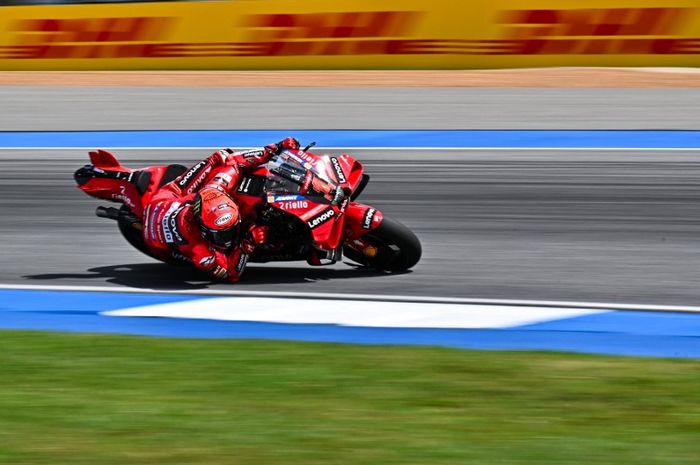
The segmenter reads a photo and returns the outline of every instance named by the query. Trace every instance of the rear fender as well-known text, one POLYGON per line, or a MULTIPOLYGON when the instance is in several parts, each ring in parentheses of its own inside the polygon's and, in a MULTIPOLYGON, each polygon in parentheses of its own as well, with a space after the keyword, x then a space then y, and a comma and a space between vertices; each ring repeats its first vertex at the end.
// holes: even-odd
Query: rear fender
POLYGON ((136 187, 131 181, 132 170, 121 165, 112 153, 102 150, 98 150, 89 153, 93 165, 86 165, 75 172, 74 177, 76 182, 81 190, 91 196, 102 199, 125 204, 135 215, 141 215, 143 211, 141 196, 136 187))
POLYGON ((130 172, 131 170, 121 165, 117 159, 111 152, 104 150, 98 150, 89 152, 90 159, 93 165, 98 168, 102 169, 115 171, 130 172))
MULTIPOLYGON (((143 214, 143 209, 140 195, 136 187, 128 181, 123 179, 115 179, 95 177, 86 181, 78 186, 81 190, 91 196, 101 199, 107 200, 124 204, 135 214, 139 216, 143 214)), ((90 168, 85 167, 78 171, 84 171, 90 168)))
POLYGON ((347 239, 352 239, 360 237, 376 229, 383 222, 383 214, 377 209, 369 205, 351 201, 345 211, 345 230, 347 239))

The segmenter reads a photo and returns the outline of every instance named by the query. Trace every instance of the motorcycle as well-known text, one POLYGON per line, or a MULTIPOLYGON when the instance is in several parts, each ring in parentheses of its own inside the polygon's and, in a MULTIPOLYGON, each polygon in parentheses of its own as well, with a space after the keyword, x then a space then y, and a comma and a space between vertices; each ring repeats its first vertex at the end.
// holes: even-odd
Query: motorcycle
MULTIPOLYGON (((420 242, 413 232, 401 223, 386 216, 376 208, 356 201, 370 180, 361 163, 349 155, 319 155, 308 151, 312 144, 301 150, 287 150, 245 175, 231 195, 237 203, 243 219, 270 227, 267 242, 256 248, 248 261, 260 263, 279 261, 307 260, 313 252, 322 265, 333 264, 345 257, 356 264, 387 272, 398 272, 410 269, 419 261, 422 251, 420 242)), ((123 204, 119 208, 99 206, 96 210, 96 216, 116 220, 121 233, 132 246, 149 256, 170 263, 187 261, 175 253, 170 257, 155 256, 145 245, 142 234, 144 209, 156 191, 185 172, 187 167, 176 164, 131 169, 122 165, 113 154, 105 150, 89 151, 90 163, 73 174, 78 187, 90 196, 123 204)))

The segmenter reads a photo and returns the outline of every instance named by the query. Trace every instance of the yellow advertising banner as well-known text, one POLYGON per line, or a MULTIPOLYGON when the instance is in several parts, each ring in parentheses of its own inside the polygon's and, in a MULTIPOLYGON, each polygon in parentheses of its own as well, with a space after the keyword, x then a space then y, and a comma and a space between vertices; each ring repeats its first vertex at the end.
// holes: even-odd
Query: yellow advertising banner
POLYGON ((636 0, 572 0, 565 2, 550 0, 472 0, 464 3, 453 0, 335 0, 241 0, 221 1, 22 6, 0 6, 0 70, 213 69, 455 69, 562 66, 700 66, 700 1, 636 0))

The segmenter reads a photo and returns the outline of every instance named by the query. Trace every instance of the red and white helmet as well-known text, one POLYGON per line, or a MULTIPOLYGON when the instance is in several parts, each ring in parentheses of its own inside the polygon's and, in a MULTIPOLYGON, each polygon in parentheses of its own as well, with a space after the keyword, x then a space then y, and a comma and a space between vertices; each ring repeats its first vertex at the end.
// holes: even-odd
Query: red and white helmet
POLYGON ((204 238, 216 247, 223 249, 228 249, 232 247, 239 235, 241 221, 238 208, 233 199, 227 193, 215 188, 207 188, 199 192, 196 197, 194 202, 193 211, 195 218, 198 223, 204 238))

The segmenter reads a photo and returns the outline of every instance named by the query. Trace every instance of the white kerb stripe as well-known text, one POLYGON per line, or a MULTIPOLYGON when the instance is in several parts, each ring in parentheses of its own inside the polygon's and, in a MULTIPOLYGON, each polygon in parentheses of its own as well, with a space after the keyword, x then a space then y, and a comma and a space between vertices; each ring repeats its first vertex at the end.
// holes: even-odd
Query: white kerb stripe
POLYGON ((420 328, 506 328, 608 312, 604 310, 561 308, 450 304, 395 302, 363 302, 343 300, 294 299, 245 297, 204 299, 146 306, 103 312, 106 316, 176 318, 297 324, 330 324, 361 327, 420 328))

